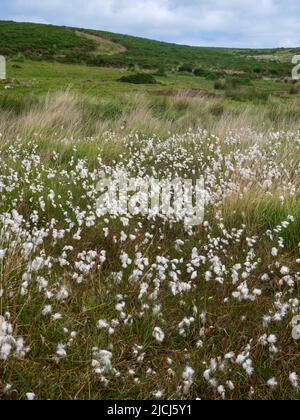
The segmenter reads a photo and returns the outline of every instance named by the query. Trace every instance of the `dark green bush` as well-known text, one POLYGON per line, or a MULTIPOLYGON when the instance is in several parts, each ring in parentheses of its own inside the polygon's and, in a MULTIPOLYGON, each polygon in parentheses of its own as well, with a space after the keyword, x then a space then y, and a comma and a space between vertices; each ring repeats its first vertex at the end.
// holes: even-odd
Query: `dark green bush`
POLYGON ((194 71, 194 66, 191 64, 185 64, 181 65, 178 69, 178 72, 182 72, 193 73, 194 71))
POLYGON ((142 73, 137 73, 130 75, 121 77, 119 80, 119 81, 123 83, 142 84, 156 84, 157 82, 155 78, 152 74, 142 73))
POLYGON ((253 70, 254 73, 258 74, 262 74, 263 72, 263 68, 261 67, 255 67, 253 70))
POLYGON ((17 69, 22 69, 22 66, 16 63, 14 63, 13 65, 12 63, 12 68, 17 69))
POLYGON ((231 77, 226 80, 226 88, 232 88, 234 89, 239 87, 240 86, 250 86, 252 85, 252 81, 250 78, 244 77, 231 77))
POLYGON ((208 72, 205 70, 201 68, 198 68, 194 70, 194 72, 195 76, 200 77, 206 77, 206 76, 208 72))
POLYGON ((219 90, 224 90, 226 87, 226 81, 224 80, 218 80, 216 81, 215 81, 214 85, 214 89, 219 90))
POLYGON ((293 84, 290 89, 290 93, 291 95, 295 95, 300 93, 300 85, 299 83, 297 84, 293 84))
POLYGON ((226 88, 226 97, 237 101, 249 101, 255 103, 259 102, 260 103, 266 103, 269 97, 269 93, 265 91, 259 90, 253 87, 248 88, 244 88, 241 86, 237 88, 226 88))

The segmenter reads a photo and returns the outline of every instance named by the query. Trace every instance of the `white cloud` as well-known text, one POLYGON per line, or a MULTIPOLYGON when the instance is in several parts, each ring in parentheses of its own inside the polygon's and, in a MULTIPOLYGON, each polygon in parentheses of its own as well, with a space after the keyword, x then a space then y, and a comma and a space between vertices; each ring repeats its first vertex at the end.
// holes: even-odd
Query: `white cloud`
POLYGON ((0 18, 8 19, 43 22, 101 29, 170 41, 200 45, 240 47, 261 47, 300 46, 300 3, 296 0, 260 0, 259 4, 251 0, 104 0, 1 0, 0 18))

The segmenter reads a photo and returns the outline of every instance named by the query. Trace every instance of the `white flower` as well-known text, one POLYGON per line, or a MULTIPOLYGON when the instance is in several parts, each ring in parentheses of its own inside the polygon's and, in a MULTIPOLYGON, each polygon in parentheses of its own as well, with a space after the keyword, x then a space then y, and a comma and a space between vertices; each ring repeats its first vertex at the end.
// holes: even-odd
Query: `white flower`
POLYGON ((298 375, 294 372, 289 375, 289 379, 293 387, 298 388, 298 379, 299 381, 298 375))
POLYGON ((43 314, 41 315, 46 316, 52 313, 52 307, 51 305, 47 305, 43 308, 42 313, 43 314))
POLYGON ((35 400, 35 394, 31 392, 27 393, 26 394, 27 400, 31 401, 35 400))
POLYGON ((57 321, 62 319, 62 315, 59 313, 57 313, 53 315, 52 318, 54 321, 57 321))
POLYGON ((270 280, 270 276, 268 274, 264 274, 261 278, 262 281, 264 282, 268 282, 270 280))
POLYGON ((192 380, 195 373, 194 369, 190 368, 192 367, 187 366, 184 371, 182 375, 183 380, 187 381, 191 381, 192 380))
POLYGON ((105 329, 109 328, 109 325, 107 321, 105 320, 99 320, 97 324, 97 327, 100 329, 105 329))
POLYGON ((290 269, 288 267, 284 266, 283 266, 280 271, 280 273, 284 276, 288 275, 290 271, 290 269))
POLYGON ((5 249, 0 249, 0 260, 2 260, 5 256, 7 250, 5 249))
POLYGON ((66 350, 65 349, 65 345, 61 343, 59 345, 58 343, 56 354, 61 358, 63 358, 67 356, 66 350))
POLYGON ((165 334, 164 333, 161 329, 162 328, 156 327, 153 332, 153 334, 152 334, 154 338, 155 338, 157 342, 161 343, 163 342, 165 338, 165 334))
POLYGON ((36 272, 41 270, 44 266, 45 262, 44 264, 44 259, 40 257, 37 257, 32 263, 32 267, 31 265, 32 271, 36 272))
POLYGON ((272 388, 276 388, 278 386, 278 382, 277 382, 276 378, 272 378, 268 380, 267 385, 272 388))
POLYGON ((277 337, 274 335, 270 335, 267 340, 269 340, 267 341, 271 344, 275 344, 277 341, 277 337))
POLYGON ((157 390, 159 391, 155 391, 154 390, 153 395, 156 399, 162 399, 164 395, 164 392, 166 391, 162 390, 157 390))

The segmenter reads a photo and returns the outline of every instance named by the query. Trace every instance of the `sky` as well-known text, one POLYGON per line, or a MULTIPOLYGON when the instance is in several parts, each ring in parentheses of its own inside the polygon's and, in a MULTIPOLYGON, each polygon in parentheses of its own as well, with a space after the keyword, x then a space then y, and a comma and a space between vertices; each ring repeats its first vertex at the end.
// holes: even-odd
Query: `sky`
POLYGON ((0 0, 0 19, 7 20, 37 22, 97 29, 145 37, 164 41, 190 45, 257 48, 286 47, 300 47, 300 0, 261 0, 257 2, 253 0, 0 0))

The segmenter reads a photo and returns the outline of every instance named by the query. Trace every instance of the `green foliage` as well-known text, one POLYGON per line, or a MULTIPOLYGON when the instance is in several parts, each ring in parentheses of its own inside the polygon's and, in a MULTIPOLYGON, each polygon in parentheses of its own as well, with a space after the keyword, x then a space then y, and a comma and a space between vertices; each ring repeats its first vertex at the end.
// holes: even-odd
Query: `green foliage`
POLYGON ((76 35, 75 31, 69 28, 45 25, 26 23, 17 23, 5 21, 0 21, 0 54, 8 56, 16 56, 17 60, 23 59, 24 56, 29 57, 42 57, 49 60, 65 56, 69 56, 70 61, 78 55, 84 55, 96 49, 95 44, 90 40, 76 35))
POLYGON ((194 69, 194 66, 192 64, 186 63, 182 65, 178 68, 178 72, 180 72, 193 73, 194 69))
POLYGON ((205 70, 201 68, 198 68, 194 70, 194 75, 198 77, 203 77, 207 79, 208 80, 216 80, 216 79, 225 74, 221 71, 215 71, 205 70))

